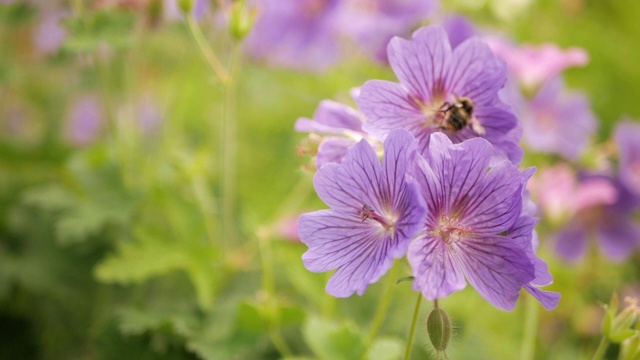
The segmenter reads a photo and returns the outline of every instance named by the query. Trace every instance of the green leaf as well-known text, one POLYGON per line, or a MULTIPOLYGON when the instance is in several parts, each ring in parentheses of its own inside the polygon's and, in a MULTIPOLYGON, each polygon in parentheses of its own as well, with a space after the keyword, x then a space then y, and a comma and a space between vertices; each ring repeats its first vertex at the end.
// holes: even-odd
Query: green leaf
POLYGON ((396 281, 396 284, 399 284, 403 282, 410 281, 412 281, 416 278, 413 276, 408 276, 400 278, 396 281))
POLYGON ((287 278, 293 287, 310 302, 320 309, 323 306, 324 300, 327 295, 325 291, 326 281, 326 276, 322 274, 312 273, 304 267, 301 256, 304 249, 296 244, 291 244, 281 243, 276 249, 278 256, 280 262, 288 264, 284 273, 287 278))
POLYGON ((273 302, 271 309, 265 304, 246 302, 240 305, 238 312, 238 318, 237 322, 240 329, 249 333, 262 333, 268 331, 269 327, 269 322, 276 321, 279 326, 300 325, 305 318, 306 312, 299 307, 281 302, 273 302), (277 319, 273 318, 277 315, 277 319))
POLYGON ((317 357, 323 360, 342 360, 359 359, 365 351, 365 340, 363 336, 354 325, 347 323, 338 324, 315 317, 310 317, 307 321, 303 329, 303 335, 305 340, 317 357))
POLYGON ((237 323, 239 328, 245 331, 258 333, 262 332, 266 332, 268 329, 268 322, 264 315, 264 309, 259 308, 259 304, 245 302, 241 304, 238 310, 238 318, 237 323))
POLYGON ((625 330, 621 330, 614 333, 609 336, 610 340, 615 343, 620 343, 627 339, 628 339, 634 336, 638 333, 636 330, 631 329, 627 329, 625 330))
POLYGON ((400 359, 404 351, 404 346, 403 342, 398 339, 387 338, 383 338, 375 341, 371 349, 368 354, 368 360, 393 360, 400 359))
POLYGON ((175 240, 169 240, 162 236, 151 233, 145 229, 138 229, 135 233, 133 241, 120 241, 117 254, 108 257, 96 266, 95 275, 99 280, 108 283, 131 284, 143 282, 153 277, 160 276, 175 271, 186 271, 194 287, 201 308, 206 309, 212 306, 223 275, 219 249, 208 244, 197 242, 183 242, 175 240))
POLYGON ((48 184, 42 186, 33 188, 25 191, 22 198, 22 202, 26 205, 32 206, 49 212, 53 212, 68 209, 76 205, 77 201, 77 197, 72 192, 57 184, 48 184))
POLYGON ((185 251, 185 244, 175 241, 165 241, 141 229, 135 232, 135 242, 120 242, 117 254, 108 257, 96 266, 95 271, 96 277, 103 282, 110 283, 129 284, 142 282, 152 277, 164 274, 174 270, 187 268, 189 259, 185 251))

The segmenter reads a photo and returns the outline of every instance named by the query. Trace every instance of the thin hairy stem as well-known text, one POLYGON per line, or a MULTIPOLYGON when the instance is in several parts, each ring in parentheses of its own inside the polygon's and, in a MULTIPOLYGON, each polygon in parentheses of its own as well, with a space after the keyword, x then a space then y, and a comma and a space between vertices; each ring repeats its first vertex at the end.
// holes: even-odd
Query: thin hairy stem
POLYGON ((405 351, 404 360, 409 360, 411 352, 413 345, 413 340, 416 326, 420 311, 420 308, 422 300, 422 295, 423 294, 419 293, 417 299, 415 307, 412 321, 408 337, 405 351))

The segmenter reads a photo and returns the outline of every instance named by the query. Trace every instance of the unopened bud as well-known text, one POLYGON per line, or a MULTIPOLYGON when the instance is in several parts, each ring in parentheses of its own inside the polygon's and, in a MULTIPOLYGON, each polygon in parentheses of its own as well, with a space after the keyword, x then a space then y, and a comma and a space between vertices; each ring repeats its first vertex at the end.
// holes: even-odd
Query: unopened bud
POLYGON ((184 15, 189 15, 191 12, 193 8, 194 4, 194 0, 177 0, 179 8, 184 15))
POLYGON ((437 307, 430 312, 427 321, 427 330, 429 338, 436 351, 440 352, 446 350, 451 337, 452 331, 451 322, 449 317, 444 310, 437 307))
POLYGON ((256 9, 246 5, 246 1, 242 0, 238 0, 233 2, 231 6, 229 28, 230 33, 234 39, 240 41, 250 32, 253 26, 256 15, 256 9))
POLYGON ((638 330, 637 329, 638 317, 640 313, 640 308, 637 303, 637 299, 633 298, 625 298, 625 302, 629 304, 618 313, 618 299, 617 294, 614 293, 609 305, 605 306, 606 310, 602 330, 604 335, 608 337, 611 342, 620 343, 638 334, 638 330))

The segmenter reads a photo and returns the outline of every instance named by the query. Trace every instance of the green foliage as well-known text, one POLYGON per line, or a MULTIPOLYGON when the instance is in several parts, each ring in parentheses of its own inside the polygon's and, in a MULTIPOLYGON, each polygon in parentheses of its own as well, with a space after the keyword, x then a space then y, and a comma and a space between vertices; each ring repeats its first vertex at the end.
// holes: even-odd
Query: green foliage
MULTIPOLYGON (((300 213, 326 207, 313 193, 313 175, 299 169, 311 159, 295 157, 295 147, 302 136, 291 129, 298 116, 311 117, 318 102, 328 97, 352 104, 350 90, 370 79, 395 79, 390 69, 354 55, 327 73, 317 74, 277 69, 239 57, 235 102, 237 132, 233 223, 222 224, 221 141, 229 98, 204 63, 183 22, 159 22, 161 0, 153 0, 148 12, 136 7, 137 1, 71 1, 63 25, 67 35, 60 51, 44 54, 35 44, 45 2, 17 0, 0 8, 0 290, 0 359, 143 359, 268 360, 355 359, 388 360, 402 358, 415 294, 411 289, 409 265, 399 260, 390 303, 377 336, 371 338, 373 315, 390 279, 384 278, 363 295, 339 300, 326 295, 325 286, 330 275, 308 272, 300 259, 307 247, 287 238, 280 229, 300 213), (69 140, 72 128, 69 118, 77 98, 86 92, 100 99, 102 119, 93 142, 81 146, 69 140), (144 100, 149 100, 158 116, 144 117, 144 100), (222 236, 223 224, 235 230, 231 238, 222 236)), ((540 1, 510 22, 493 14, 494 0, 483 1, 471 9, 468 0, 442 4, 444 10, 463 9, 481 24, 499 27, 527 42, 555 41, 564 47, 583 46, 590 52, 591 65, 567 72, 570 87, 587 90, 603 126, 603 139, 621 115, 640 116, 636 101, 640 96, 637 40, 640 36, 637 2, 540 1)), ((563 299, 556 311, 540 313, 536 359, 589 358, 601 333, 619 344, 620 360, 637 358, 639 338, 633 312, 610 305, 604 313, 598 304, 616 290, 629 290, 640 276, 637 254, 629 263, 612 264, 594 254, 585 262, 570 267, 552 256, 548 228, 539 227, 542 257, 548 260, 556 281, 550 289, 562 292, 563 299)), ((453 333, 446 349, 450 358, 497 359, 519 358, 525 312, 520 304, 512 314, 496 310, 470 288, 441 301, 450 316, 453 333)), ((248 32, 255 14, 235 1, 228 27, 214 25, 211 9, 200 24, 218 57, 227 66, 229 47, 248 32)), ((425 324, 418 326, 412 359, 433 358, 425 324)), ((556 160, 545 156, 528 156, 525 162, 536 166, 556 160)), ((589 154, 590 163, 597 164, 597 154, 589 154)))
POLYGON ((126 12, 104 11, 96 11, 80 17, 70 18, 64 21, 69 34, 68 38, 65 42, 65 48, 74 52, 92 52, 98 49, 100 45, 105 44, 117 49, 130 47, 133 43, 132 31, 136 21, 136 16, 132 13, 126 12))
POLYGON ((310 317, 305 324, 303 328, 304 337, 307 343, 318 359, 324 360, 333 359, 359 359, 365 356, 370 360, 390 360, 399 358, 404 350, 402 342, 396 339, 382 338, 377 340, 372 344, 371 349, 367 349, 367 344, 365 335, 354 325, 348 321, 339 323, 331 321, 327 321, 317 317, 310 317))

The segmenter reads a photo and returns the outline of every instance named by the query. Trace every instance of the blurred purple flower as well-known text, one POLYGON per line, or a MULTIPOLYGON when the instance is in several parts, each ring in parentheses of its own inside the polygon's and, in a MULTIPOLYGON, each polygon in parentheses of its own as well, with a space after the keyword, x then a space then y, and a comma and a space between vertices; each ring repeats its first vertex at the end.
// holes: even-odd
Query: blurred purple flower
POLYGON ((640 204, 640 199, 634 195, 616 179, 604 174, 596 174, 584 172, 578 174, 576 178, 568 178, 567 170, 562 168, 554 170, 558 173, 549 176, 537 185, 538 189, 531 191, 547 196, 540 196, 539 202, 546 212, 563 214, 558 219, 562 228, 556 235, 556 250, 559 256, 568 261, 575 262, 583 257, 587 249, 588 240, 589 236, 595 236, 605 256, 613 260, 618 261, 625 259, 640 245, 640 227, 636 223, 634 216, 640 204), (551 191, 558 193, 565 191, 564 195, 552 200, 551 211, 549 201, 552 197, 551 191))
POLYGON ((569 160, 576 160, 583 152, 587 146, 591 137, 597 129, 597 121, 589 106, 589 101, 583 93, 574 91, 569 92, 565 89, 563 81, 559 78, 555 78, 544 83, 537 93, 528 101, 522 98, 513 104, 524 125, 523 138, 524 142, 529 149, 539 152, 548 153, 556 153, 569 160))
POLYGON ((578 182, 577 173, 566 164, 560 163, 550 167, 544 168, 535 176, 531 180, 528 187, 532 195, 536 200, 545 216, 555 224, 563 224, 584 210, 591 208, 615 203, 618 197, 618 192, 610 180, 606 178, 591 178, 578 182))
POLYGON ((321 141, 317 151, 316 162, 316 167, 319 168, 328 163, 340 163, 346 154, 348 149, 362 139, 366 138, 375 149, 382 149, 381 144, 376 140, 367 135, 362 129, 362 125, 364 122, 364 116, 356 110, 346 105, 330 100, 324 100, 319 105, 314 114, 313 120, 306 118, 299 118, 295 124, 295 130, 299 132, 307 132, 326 136, 321 137, 321 141))
POLYGON ((406 35, 430 14, 436 8, 436 0, 431 0, 343 0, 338 11, 338 19, 337 23, 342 33, 353 40, 375 59, 387 63, 387 45, 393 36, 400 35, 406 35))
POLYGON ((33 35, 34 37, 34 42, 37 49, 44 53, 52 53, 58 50, 66 38, 66 32, 64 28, 61 24, 62 19, 67 16, 67 11, 60 10, 58 11, 54 11, 43 13, 41 16, 40 21, 33 35))
POLYGON ((507 135, 517 126, 518 119, 500 99, 498 93, 506 81, 506 67, 503 61, 497 58, 486 44, 474 37, 465 41, 453 50, 443 28, 432 26, 417 30, 410 41, 396 37, 390 42, 388 50, 390 64, 401 83, 377 80, 369 81, 362 86, 357 102, 358 106, 368 119, 363 129, 382 139, 391 130, 397 128, 407 129, 418 139, 420 152, 426 151, 431 133, 443 131, 455 143, 481 136, 494 145, 494 153, 517 163, 521 160, 522 152, 518 144, 519 140, 507 135), (471 121, 453 127, 450 114, 459 108, 464 97, 472 102, 471 121))
POLYGON ((465 17, 460 15, 449 15, 443 20, 442 25, 447 34, 451 44, 451 48, 455 48, 466 40, 477 35, 477 33, 474 24, 465 17))
POLYGON ((336 25, 336 11, 339 0, 264 0, 257 3, 258 9, 258 15, 254 27, 245 40, 246 50, 252 56, 276 65, 281 66, 307 70, 323 70, 334 63, 339 59, 339 36, 336 25))
POLYGON ((92 95, 84 95, 76 101, 70 111, 67 126, 67 138, 73 145, 80 146, 86 145, 96 140, 100 132, 103 122, 103 114, 101 110, 101 106, 97 98, 92 95))
POLYGON ((516 76, 522 86, 527 89, 535 89, 548 80, 554 78, 566 68, 576 66, 585 66, 588 62, 588 55, 583 49, 575 47, 570 48, 564 51, 554 44, 550 43, 542 44, 538 46, 528 45, 523 45, 519 47, 515 47, 498 38, 491 38, 486 40, 489 45, 496 54, 506 61, 510 69, 516 76))
POLYGON ((471 139, 455 145, 443 134, 433 133, 424 157, 418 154, 415 172, 420 191, 426 200, 427 212, 422 234, 410 244, 407 256, 415 277, 413 287, 430 300, 441 298, 466 287, 466 280, 486 299, 499 309, 510 310, 514 308, 521 288, 525 287, 544 303, 545 307, 554 307, 553 301, 538 293, 536 285, 546 285, 548 279, 540 268, 540 279, 536 275, 536 264, 531 237, 528 233, 533 227, 531 218, 522 214, 524 185, 533 172, 532 168, 520 173, 516 166, 506 160, 489 168, 493 150, 491 144, 483 139, 471 139))
POLYGON ((619 172, 620 180, 626 187, 640 197, 640 124, 632 122, 627 119, 617 124, 615 131, 615 140, 618 148, 620 161, 619 162, 619 172))
POLYGON ((162 115, 155 100, 150 95, 146 95, 138 102, 137 107, 137 112, 138 124, 142 132, 146 134, 150 133, 157 129, 162 121, 162 115))
POLYGON ((303 214, 298 221, 300 240, 310 248, 303 256, 304 265, 311 271, 324 272, 337 269, 325 288, 328 293, 337 297, 347 297, 356 292, 361 296, 368 286, 375 282, 392 267, 394 259, 405 255, 410 240, 418 232, 425 213, 415 186, 406 176, 408 162, 415 153, 413 137, 406 131, 399 129, 390 133, 384 144, 385 153, 381 165, 372 147, 364 139, 351 148, 341 164, 328 164, 319 169, 313 182, 319 197, 332 209, 303 214))

